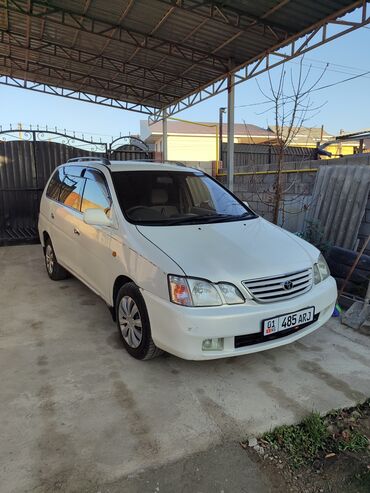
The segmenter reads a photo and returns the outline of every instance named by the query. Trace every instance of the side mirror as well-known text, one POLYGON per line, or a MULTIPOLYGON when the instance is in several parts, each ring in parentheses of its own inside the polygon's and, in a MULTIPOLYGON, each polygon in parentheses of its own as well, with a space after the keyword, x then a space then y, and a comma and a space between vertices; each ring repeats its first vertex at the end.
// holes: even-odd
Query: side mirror
POLYGON ((86 224, 98 226, 112 226, 112 222, 106 215, 102 209, 92 208, 93 209, 88 209, 84 212, 83 216, 83 220, 86 224))

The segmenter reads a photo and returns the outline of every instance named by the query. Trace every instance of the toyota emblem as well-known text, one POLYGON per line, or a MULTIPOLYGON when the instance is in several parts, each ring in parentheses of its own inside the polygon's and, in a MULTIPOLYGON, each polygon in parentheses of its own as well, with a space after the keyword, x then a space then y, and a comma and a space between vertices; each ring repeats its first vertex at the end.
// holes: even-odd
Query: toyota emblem
POLYGON ((289 280, 283 283, 283 288, 286 290, 291 290, 293 287, 293 282, 289 280))

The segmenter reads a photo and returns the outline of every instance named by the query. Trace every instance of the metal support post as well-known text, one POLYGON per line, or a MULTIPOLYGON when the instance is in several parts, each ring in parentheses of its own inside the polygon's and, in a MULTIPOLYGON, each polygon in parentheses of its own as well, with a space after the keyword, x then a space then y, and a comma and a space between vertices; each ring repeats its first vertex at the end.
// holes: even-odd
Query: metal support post
POLYGON ((226 108, 223 107, 219 108, 219 156, 218 169, 220 165, 220 161, 222 161, 222 150, 223 130, 223 115, 226 111, 226 108))
POLYGON ((163 161, 167 161, 168 159, 168 143, 167 118, 167 111, 163 109, 163 119, 162 126, 163 130, 162 143, 162 157, 163 161))
POLYGON ((227 87, 228 95, 227 118, 228 122, 227 123, 227 186, 230 191, 233 192, 234 178, 234 95, 235 91, 234 84, 234 74, 230 74, 228 77, 228 89, 227 87))

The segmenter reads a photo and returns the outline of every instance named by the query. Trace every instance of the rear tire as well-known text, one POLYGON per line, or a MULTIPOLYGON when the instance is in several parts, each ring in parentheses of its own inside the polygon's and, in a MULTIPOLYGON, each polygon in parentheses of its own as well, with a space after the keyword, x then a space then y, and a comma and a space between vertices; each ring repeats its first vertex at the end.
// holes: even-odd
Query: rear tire
POLYGON ((129 354, 135 358, 141 360, 147 360, 152 359, 162 354, 162 350, 156 347, 151 336, 151 331, 149 318, 146 307, 145 302, 139 289, 135 283, 131 282, 122 286, 118 292, 115 304, 117 327, 122 339, 123 344, 129 354))
MULTIPOLYGON (((328 263, 335 263, 351 267, 358 255, 358 252, 334 246, 335 247, 331 247, 327 255, 327 259, 328 263)), ((358 263, 356 268, 365 271, 370 272, 370 255, 363 254, 360 259, 358 263)))
MULTIPOLYGON (((329 261, 328 263, 331 274, 336 278, 346 278, 350 271, 351 267, 340 263, 329 261)), ((365 271, 355 268, 352 273, 350 279, 354 284, 360 284, 368 282, 370 275, 369 271, 365 271)))
MULTIPOLYGON (((367 284, 358 284, 354 283, 351 281, 347 281, 346 285, 345 286, 344 293, 347 293, 362 297, 362 298, 365 297, 367 286, 367 284)), ((340 290, 344 284, 345 279, 341 278, 335 278, 337 283, 338 290, 340 290)))
POLYGON ((46 268, 49 278, 55 281, 63 280, 68 277, 68 272, 58 263, 52 243, 50 239, 47 239, 45 245, 45 264, 46 268))

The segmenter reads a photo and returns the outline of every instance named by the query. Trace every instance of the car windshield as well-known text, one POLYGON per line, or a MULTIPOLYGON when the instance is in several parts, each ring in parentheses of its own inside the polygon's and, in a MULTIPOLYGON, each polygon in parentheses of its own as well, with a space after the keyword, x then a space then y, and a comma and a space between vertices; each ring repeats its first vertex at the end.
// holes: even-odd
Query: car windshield
POLYGON ((210 177, 199 171, 180 171, 144 170, 142 171, 117 171, 112 173, 115 190, 122 210, 126 218, 133 223, 143 225, 165 225, 200 224, 250 219, 256 217, 254 213, 219 184, 210 177))

